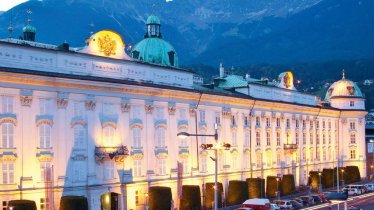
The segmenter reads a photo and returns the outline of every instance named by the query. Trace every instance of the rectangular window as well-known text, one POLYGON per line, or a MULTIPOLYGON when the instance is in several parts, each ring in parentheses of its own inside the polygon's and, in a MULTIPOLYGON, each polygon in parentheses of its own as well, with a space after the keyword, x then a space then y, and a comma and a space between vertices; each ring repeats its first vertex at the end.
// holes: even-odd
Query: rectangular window
POLYGON ((248 116, 245 116, 244 118, 244 122, 243 122, 245 127, 248 127, 249 125, 249 123, 248 116))
POLYGON ((114 172, 115 168, 114 165, 114 161, 106 161, 104 164, 104 179, 107 180, 114 179, 114 172))
POLYGON ((133 146, 135 148, 140 148, 142 147, 141 140, 141 128, 139 127, 134 127, 132 130, 133 146))
POLYGON ((331 144, 331 134, 329 133, 328 138, 328 140, 329 138, 328 143, 331 144))
POLYGON ((52 180, 52 168, 50 162, 41 162, 40 165, 40 180, 43 182, 47 182, 52 180))
POLYGON ((266 142, 267 146, 270 146, 271 140, 270 136, 270 132, 266 132, 266 142))
POLYGON ((158 175, 166 175, 166 159, 158 159, 158 175))
POLYGON ((306 143, 306 133, 303 133, 302 136, 304 146, 306 143))
POLYGON ((299 128, 299 120, 296 120, 296 128, 299 128))
POLYGON ((43 115, 51 114, 51 109, 52 103, 50 102, 53 102, 49 99, 40 99, 39 102, 40 114, 43 115))
POLYGON ((323 119, 322 124, 323 129, 325 129, 325 121, 323 119))
POLYGON ((323 136, 323 144, 326 144, 326 137, 324 133, 323 136))
POLYGON ((280 146, 281 139, 281 135, 280 132, 277 132, 276 135, 277 140, 276 138, 277 143, 277 146, 280 146))
POLYGON ((351 130, 355 130, 355 122, 350 122, 350 128, 351 130))
POLYGON ((2 165, 2 184, 14 184, 14 163, 12 162, 3 162, 2 165))
POLYGON ((257 166, 258 168, 262 167, 262 153, 257 153, 256 156, 257 166))
POLYGON ((183 172, 184 174, 188 174, 189 172, 189 168, 190 170, 189 165, 189 159, 187 158, 183 159, 182 158, 183 172))
POLYGON ((5 122, 1 125, 2 129, 2 135, 1 133, 2 141, 1 147, 4 148, 14 148, 14 125, 11 123, 5 123, 5 122))
POLYGON ((320 144, 320 140, 319 135, 320 134, 316 133, 316 144, 320 144))
POLYGON ((220 112, 215 112, 215 122, 218 126, 219 124, 220 126, 221 122, 220 112))
POLYGON ((256 146, 260 146, 261 144, 261 139, 260 132, 258 131, 256 131, 256 146))
POLYGON ((2 201, 2 210, 7 210, 7 206, 8 202, 6 201, 2 201))
POLYGON ((319 121, 316 121, 316 129, 319 129, 319 121))
POLYGON ((356 150, 352 149, 350 152, 350 158, 352 159, 356 159, 356 150))
POLYGON ((85 181, 86 179, 86 170, 87 172, 85 161, 74 161, 74 167, 73 171, 74 177, 73 175, 73 180, 77 182, 78 181, 85 181))
POLYGON ((310 133, 310 143, 312 146, 313 142, 313 133, 310 133))
POLYGON ((271 119, 267 117, 266 120, 266 126, 269 127, 271 126, 270 120, 271 119))
POLYGON ((260 126, 260 117, 257 116, 256 119, 256 126, 260 126))
POLYGON ((250 135, 249 137, 250 133, 249 132, 245 132, 244 141, 244 146, 248 147, 249 145, 249 141, 250 135))
POLYGON ((238 168, 237 160, 237 156, 235 155, 233 155, 232 158, 232 168, 233 170, 237 170, 238 168))
POLYGON ((295 134, 295 143, 298 144, 299 144, 299 134, 297 131, 295 134))
POLYGON ((331 121, 329 121, 328 124, 328 129, 331 130, 332 124, 331 126, 331 121))
POLYGON ((139 192, 137 189, 135 192, 135 204, 138 205, 140 204, 139 196, 139 192))
POLYGON ((323 160, 326 161, 326 150, 323 150, 323 160))
POLYGON ((316 154, 316 160, 319 161, 320 161, 320 150, 318 147, 316 154))
POLYGON ((351 134, 350 136, 350 140, 351 144, 355 144, 356 142, 356 135, 355 134, 351 134))
POLYGON ((49 198, 40 198, 40 209, 43 210, 48 210, 50 209, 50 205, 49 198))
POLYGON ((11 96, 2 96, 2 113, 13 113, 13 97, 11 96))
POLYGON ((76 125, 74 128, 74 147, 83 149, 85 148, 86 136, 86 128, 81 125, 76 125))
POLYGON ((276 121, 276 126, 279 127, 280 127, 281 122, 280 124, 280 118, 277 118, 276 121))
POLYGON ((205 115, 205 111, 204 110, 200 110, 199 112, 200 116, 200 122, 206 122, 205 115))
POLYGON ((277 165, 281 165, 281 153, 279 152, 277 152, 277 165))
POLYGON ((134 175, 135 177, 139 177, 142 176, 141 169, 142 169, 141 167, 142 165, 141 160, 133 160, 134 165, 133 172, 134 170, 134 175))
POLYGON ((305 163, 306 159, 306 151, 305 147, 302 151, 302 159, 305 163))
POLYGON ((303 126, 303 128, 306 128, 306 121, 304 119, 302 122, 303 126))
POLYGON ((354 105, 354 101, 350 101, 350 107, 354 107, 355 103, 354 105))
POLYGON ((286 122, 286 128, 290 128, 290 119, 287 119, 286 122))
POLYGON ((309 151, 309 156, 311 161, 315 160, 314 159, 314 151, 315 150, 311 149, 309 151))
POLYGON ((313 121, 310 121, 310 129, 313 129, 313 121))
POLYGON ((39 126, 39 136, 40 148, 51 148, 51 127, 47 124, 42 124, 40 125, 39 126))

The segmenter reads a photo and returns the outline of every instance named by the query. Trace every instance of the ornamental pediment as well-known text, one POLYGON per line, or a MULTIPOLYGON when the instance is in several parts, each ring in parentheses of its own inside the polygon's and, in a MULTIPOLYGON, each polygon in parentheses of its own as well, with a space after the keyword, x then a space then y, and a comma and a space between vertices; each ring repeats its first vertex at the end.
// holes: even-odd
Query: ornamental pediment
POLYGON ((0 154, 0 161, 6 162, 9 161, 13 162, 14 161, 17 159, 17 153, 16 155, 15 151, 5 151, 1 153, 0 154))
POLYGON ((51 115, 37 115, 36 118, 36 125, 38 126, 42 124, 48 124, 49 126, 53 126, 53 116, 51 115))
POLYGON ((11 123, 16 126, 17 122, 16 114, 10 113, 3 113, 5 114, 0 114, 0 124, 5 123, 11 123))
POLYGON ((114 127, 112 128, 116 128, 117 127, 118 117, 117 115, 112 115, 114 116, 101 116, 100 120, 103 128, 109 126, 114 127))

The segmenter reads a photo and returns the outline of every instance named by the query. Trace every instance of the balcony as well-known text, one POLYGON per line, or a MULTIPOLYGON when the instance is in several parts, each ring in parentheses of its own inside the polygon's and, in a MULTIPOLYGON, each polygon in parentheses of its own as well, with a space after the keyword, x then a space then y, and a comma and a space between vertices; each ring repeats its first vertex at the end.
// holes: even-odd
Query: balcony
POLYGON ((129 155, 129 152, 126 146, 120 145, 122 146, 114 147, 95 147, 95 155, 96 161, 110 160, 114 159, 117 162, 123 162, 125 157, 129 155))
POLYGON ((298 146, 297 144, 284 144, 284 150, 295 150, 299 147, 298 146))

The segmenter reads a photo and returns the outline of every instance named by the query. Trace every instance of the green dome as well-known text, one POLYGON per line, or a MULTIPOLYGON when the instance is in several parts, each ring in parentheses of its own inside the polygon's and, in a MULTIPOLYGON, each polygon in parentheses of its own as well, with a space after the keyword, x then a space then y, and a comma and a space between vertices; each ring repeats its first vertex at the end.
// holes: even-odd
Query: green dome
POLYGON ((33 26, 29 24, 24 27, 23 28, 23 32, 29 32, 36 33, 36 28, 33 26))
POLYGON ((175 50, 172 45, 160 38, 154 37, 150 37, 144 39, 137 44, 136 44, 131 53, 131 55, 134 59, 147 62, 152 63, 169 66, 178 66, 178 58, 175 50))
POLYGON ((156 24, 160 25, 160 19, 158 17, 154 15, 150 15, 147 19, 146 23, 147 25, 150 24, 156 24))

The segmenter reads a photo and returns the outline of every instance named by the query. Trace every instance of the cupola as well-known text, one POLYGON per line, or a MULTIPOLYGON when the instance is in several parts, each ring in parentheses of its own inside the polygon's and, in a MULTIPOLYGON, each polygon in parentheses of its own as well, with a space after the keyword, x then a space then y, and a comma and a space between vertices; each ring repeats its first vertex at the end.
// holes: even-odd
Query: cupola
POLYGON ((30 20, 29 18, 28 23, 24 28, 23 26, 23 39, 27 41, 35 41, 36 32, 36 28, 35 27, 31 25, 31 18, 30 20))

